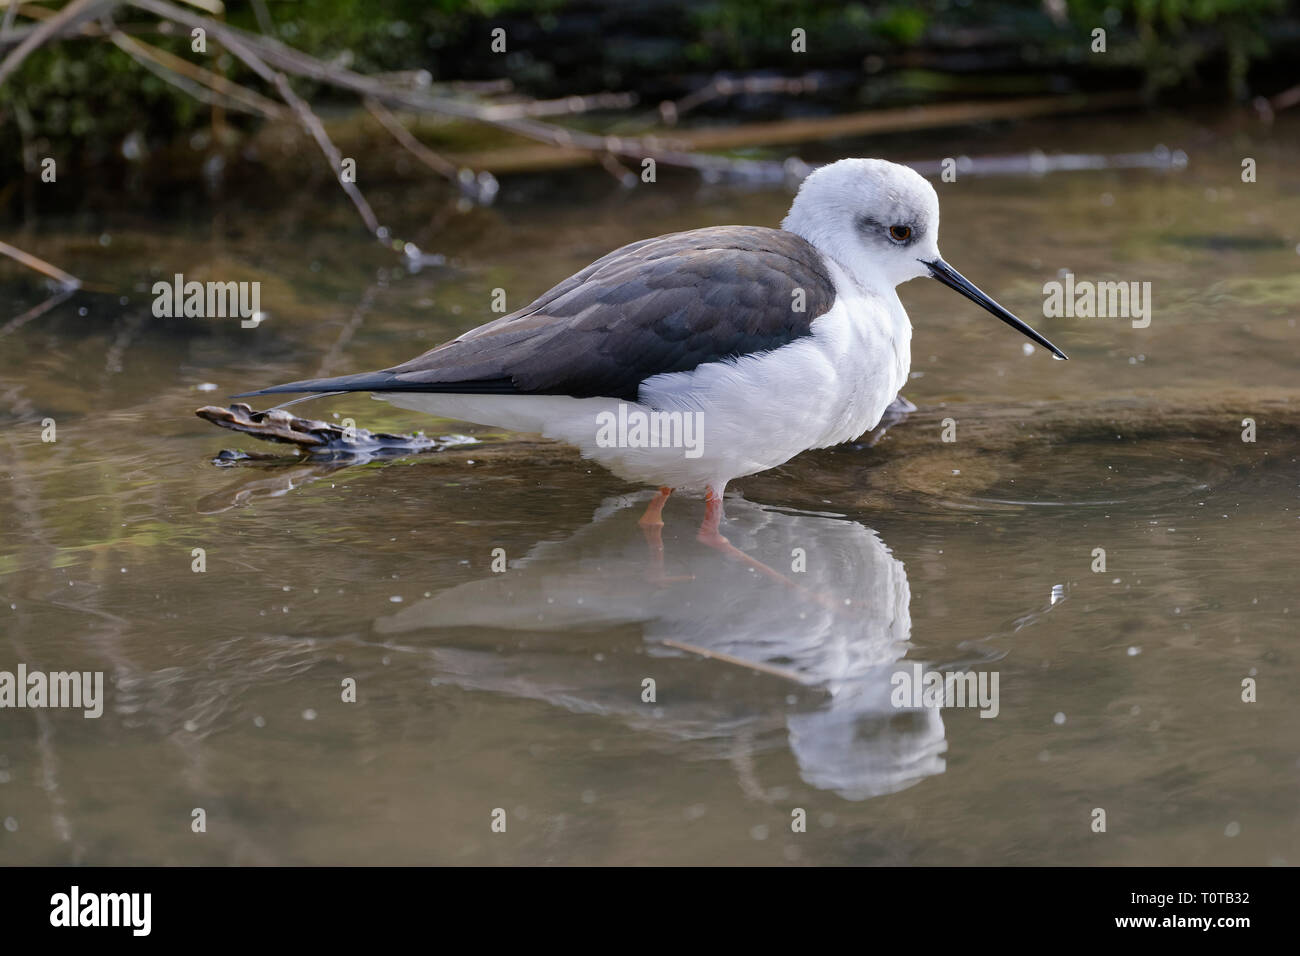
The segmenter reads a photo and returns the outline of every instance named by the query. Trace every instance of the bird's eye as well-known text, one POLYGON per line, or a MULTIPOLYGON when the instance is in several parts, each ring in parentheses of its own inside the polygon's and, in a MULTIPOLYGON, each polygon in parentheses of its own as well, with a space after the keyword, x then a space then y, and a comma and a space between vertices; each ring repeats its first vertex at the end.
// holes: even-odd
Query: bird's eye
POLYGON ((903 225, 894 225, 889 228, 889 233, 892 239, 897 242, 905 242, 911 237, 912 231, 911 227, 903 225))

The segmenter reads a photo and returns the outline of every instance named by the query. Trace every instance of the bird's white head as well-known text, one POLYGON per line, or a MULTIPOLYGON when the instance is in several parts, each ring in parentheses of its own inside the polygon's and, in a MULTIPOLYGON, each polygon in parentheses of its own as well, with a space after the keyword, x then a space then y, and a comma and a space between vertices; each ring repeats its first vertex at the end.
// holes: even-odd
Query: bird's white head
POLYGON ((815 170, 803 182, 781 227, 807 240, 820 254, 836 263, 866 289, 887 290, 916 277, 931 276, 968 298, 1064 360, 1065 356, 1056 346, 989 297, 942 259, 938 247, 939 207, 937 194, 931 184, 911 168, 880 159, 843 159, 815 170))
POLYGON ((925 263, 938 258, 939 203, 934 189, 923 177, 908 167, 876 159, 844 159, 816 169, 803 182, 782 227, 804 238, 867 287, 887 284, 890 288, 914 278, 930 274, 925 263))

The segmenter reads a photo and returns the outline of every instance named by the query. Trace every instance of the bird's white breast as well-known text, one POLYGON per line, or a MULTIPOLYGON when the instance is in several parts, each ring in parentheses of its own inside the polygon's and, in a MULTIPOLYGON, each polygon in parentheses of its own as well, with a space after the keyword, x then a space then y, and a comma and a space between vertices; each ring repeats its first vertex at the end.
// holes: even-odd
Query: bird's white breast
POLYGON ((880 292, 863 289, 832 262, 827 262, 838 292, 832 308, 812 322, 812 333, 774 351, 706 365, 689 372, 658 375, 641 384, 641 402, 660 408, 699 410, 703 415, 706 458, 714 458, 720 476, 728 480, 779 465, 805 450, 837 444, 859 436, 876 425, 908 377, 911 326, 893 288, 880 292))

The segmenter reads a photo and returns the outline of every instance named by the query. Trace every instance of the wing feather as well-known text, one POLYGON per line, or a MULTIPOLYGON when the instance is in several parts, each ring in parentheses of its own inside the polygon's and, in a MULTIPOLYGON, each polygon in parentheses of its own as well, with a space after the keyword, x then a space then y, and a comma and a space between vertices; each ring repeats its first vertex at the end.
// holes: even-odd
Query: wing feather
POLYGON ((830 309, 836 292, 820 254, 803 239, 784 231, 758 227, 724 226, 671 234, 630 244, 614 251, 552 288, 525 308, 470 331, 411 360, 381 372, 293 383, 264 390, 268 392, 347 390, 562 394, 580 398, 602 396, 635 400, 640 383, 655 374, 689 371, 701 364, 776 349, 810 333, 813 320, 830 309), (803 290, 803 311, 796 311, 796 289, 803 290))

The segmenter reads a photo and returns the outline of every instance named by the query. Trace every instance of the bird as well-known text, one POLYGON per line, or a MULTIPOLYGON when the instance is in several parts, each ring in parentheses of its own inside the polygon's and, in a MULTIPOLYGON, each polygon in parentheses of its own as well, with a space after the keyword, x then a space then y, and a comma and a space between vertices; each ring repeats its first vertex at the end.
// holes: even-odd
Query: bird
POLYGON ((566 441, 622 479, 659 489, 640 520, 644 527, 662 527, 662 508, 674 490, 704 493, 707 511, 699 536, 725 547, 720 528, 723 494, 733 480, 771 469, 806 451, 850 441, 876 426, 909 377, 912 326, 895 289, 911 279, 932 276, 1064 360, 1064 352, 973 284, 941 257, 938 246, 939 204, 933 185, 910 167, 878 159, 849 158, 818 167, 805 178, 779 228, 745 225, 710 226, 632 242, 601 257, 514 313, 501 316, 400 364, 378 371, 291 382, 237 395, 368 392, 404 409, 566 441))

